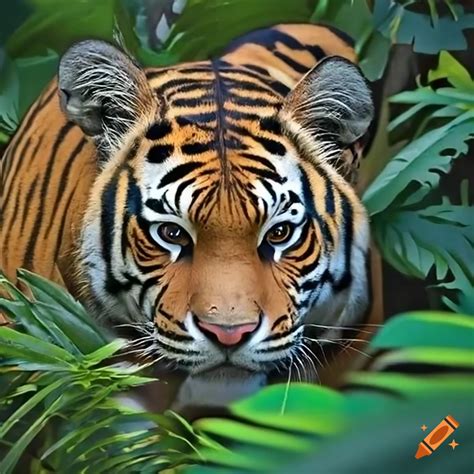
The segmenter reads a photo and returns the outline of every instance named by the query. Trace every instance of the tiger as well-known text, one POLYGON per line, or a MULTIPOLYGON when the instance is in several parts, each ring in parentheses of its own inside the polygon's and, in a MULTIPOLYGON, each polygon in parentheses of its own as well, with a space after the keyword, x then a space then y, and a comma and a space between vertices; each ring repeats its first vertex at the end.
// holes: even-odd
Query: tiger
POLYGON ((360 70, 351 38, 334 28, 315 24, 281 24, 251 32, 231 42, 219 57, 164 67, 143 68, 119 47, 100 40, 85 40, 72 45, 60 59, 58 74, 27 112, 1 159, 1 270, 13 281, 18 268, 29 269, 65 287, 108 327, 130 326, 145 343, 148 356, 170 369, 193 375, 229 368, 252 374, 284 370, 309 357, 308 329, 316 328, 319 341, 331 342, 338 330, 374 322, 374 293, 371 280, 369 219, 357 189, 358 168, 376 119, 371 87, 360 70))

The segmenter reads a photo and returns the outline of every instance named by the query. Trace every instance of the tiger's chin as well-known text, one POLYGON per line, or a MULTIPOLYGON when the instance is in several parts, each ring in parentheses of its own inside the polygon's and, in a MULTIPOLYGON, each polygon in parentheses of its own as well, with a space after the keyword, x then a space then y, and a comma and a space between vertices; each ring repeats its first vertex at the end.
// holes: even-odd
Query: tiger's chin
POLYGON ((215 367, 199 373, 189 375, 182 384, 179 390, 171 409, 181 412, 187 408, 192 407, 199 407, 214 408, 227 406, 233 402, 251 395, 257 392, 267 384, 267 374, 260 372, 249 371, 243 368, 233 366, 225 364, 215 367))

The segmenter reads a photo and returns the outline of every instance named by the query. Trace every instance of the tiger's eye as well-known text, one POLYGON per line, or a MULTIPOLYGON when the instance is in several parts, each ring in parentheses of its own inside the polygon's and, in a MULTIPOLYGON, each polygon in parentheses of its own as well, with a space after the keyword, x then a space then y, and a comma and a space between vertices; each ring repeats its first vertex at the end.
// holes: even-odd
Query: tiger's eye
POLYGON ((286 242, 289 238, 291 234, 292 229, 290 224, 286 223, 282 223, 276 225, 267 232, 266 238, 267 242, 273 245, 282 243, 286 242))
POLYGON ((165 241, 172 244, 179 245, 185 247, 191 243, 191 239, 189 235, 183 228, 176 224, 172 223, 166 223, 159 226, 158 230, 159 236, 165 241))

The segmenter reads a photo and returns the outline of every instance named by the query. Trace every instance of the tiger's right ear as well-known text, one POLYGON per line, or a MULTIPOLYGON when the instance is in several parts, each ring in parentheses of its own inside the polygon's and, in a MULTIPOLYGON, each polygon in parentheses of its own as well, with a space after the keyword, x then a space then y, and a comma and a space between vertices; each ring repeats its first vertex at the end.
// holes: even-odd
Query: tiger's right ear
POLYGON ((154 111, 155 100, 144 73, 126 54, 106 42, 95 40, 87 40, 73 45, 62 57, 59 67, 59 90, 61 107, 68 119, 78 125, 86 135, 92 137, 100 153, 106 156, 120 148, 126 135, 146 112, 154 111))

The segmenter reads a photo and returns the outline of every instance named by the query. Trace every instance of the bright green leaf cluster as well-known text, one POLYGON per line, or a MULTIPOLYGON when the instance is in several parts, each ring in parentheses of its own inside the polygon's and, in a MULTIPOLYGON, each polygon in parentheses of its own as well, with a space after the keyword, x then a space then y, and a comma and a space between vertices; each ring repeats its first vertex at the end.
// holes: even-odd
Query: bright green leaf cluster
POLYGON ((166 416, 143 413, 123 407, 113 396, 126 393, 134 387, 156 380, 142 375, 146 367, 121 361, 120 353, 127 345, 127 341, 113 338, 86 313, 83 307, 61 288, 32 273, 23 271, 18 275, 33 299, 27 297, 2 277, 1 285, 10 295, 10 299, 0 298, 0 308, 15 321, 16 328, 0 327, 0 465, 0 472, 7 474, 22 466, 35 464, 56 472, 84 472, 97 473, 126 470, 133 465, 141 471, 186 462, 196 451, 193 445, 206 445, 205 439, 196 435, 180 418, 172 414, 166 416))
MULTIPOLYGON (((372 359, 364 371, 351 373, 343 392, 304 383, 279 384, 263 389, 256 395, 233 404, 230 408, 233 419, 205 418, 190 425, 176 414, 157 415, 127 409, 112 397, 152 380, 143 376, 144 367, 114 363, 114 359, 125 345, 123 340, 114 340, 86 314, 83 308, 61 288, 30 272, 21 272, 21 279, 34 300, 28 298, 4 279, 3 286, 10 294, 10 300, 0 299, 0 308, 15 316, 17 329, 0 327, 0 453, 0 471, 7 473, 28 465, 37 473, 39 468, 69 473, 154 472, 176 466, 191 466, 184 471, 193 473, 236 472, 286 472, 300 462, 303 466, 299 472, 313 472, 315 466, 325 466, 330 473, 336 464, 341 473, 362 462, 358 455, 395 433, 399 433, 392 442, 409 470, 413 467, 409 461, 421 437, 417 429, 407 430, 407 415, 422 410, 422 423, 438 424, 441 413, 459 417, 467 434, 474 426, 470 402, 474 381, 467 373, 473 369, 473 321, 469 316, 440 313, 410 313, 391 319, 372 341, 368 349, 372 359), (91 339, 90 329, 96 332, 88 348, 81 344, 86 336, 91 339), (345 453, 344 457, 326 455, 338 449, 345 453)), ((365 470, 379 471, 390 453, 364 459, 365 470)), ((469 450, 451 461, 460 473, 470 461, 469 450)), ((421 422, 411 420, 417 427, 421 422)))
POLYGON ((402 92, 393 98, 394 102, 414 105, 392 122, 391 129, 417 118, 422 108, 433 110, 418 128, 421 134, 398 152, 365 192, 363 199, 372 219, 372 231, 385 259, 401 272, 419 278, 426 278, 434 268, 437 287, 451 291, 442 300, 452 310, 474 314, 474 271, 471 263, 474 253, 474 214, 467 197, 463 196, 460 204, 453 204, 446 199, 441 203, 427 207, 426 201, 439 184, 441 175, 449 172, 454 160, 468 153, 468 143, 474 139, 474 82, 467 72, 449 53, 444 52, 440 55, 439 66, 428 75, 429 85, 413 91, 402 92), (451 87, 435 88, 433 84, 437 79, 445 79, 451 87), (428 128, 434 119, 444 121, 442 126, 428 128))
MULTIPOLYGON (((424 423, 436 426, 444 415, 451 414, 464 425, 462 433, 466 437, 474 425, 474 417, 470 404, 474 378, 466 373, 474 369, 473 355, 474 351, 473 322, 470 316, 420 312, 401 315, 390 320, 369 345, 369 352, 373 357, 367 370, 353 373, 349 376, 345 390, 341 393, 322 387, 300 383, 270 386, 254 396, 233 405, 231 411, 238 421, 214 419, 202 419, 194 425, 209 435, 218 437, 224 445, 219 449, 206 449, 202 453, 213 467, 192 467, 185 472, 196 474, 229 472, 399 472, 400 462, 406 467, 406 472, 416 472, 414 453, 424 435, 418 428, 424 423), (386 465, 386 460, 396 456, 400 460, 391 467, 386 465), (384 442, 388 438, 396 451, 393 455, 384 442), (286 408, 282 413, 281 406, 287 397, 286 408)), ((469 465, 470 454, 466 452, 451 460, 451 470, 458 472, 469 465)))

